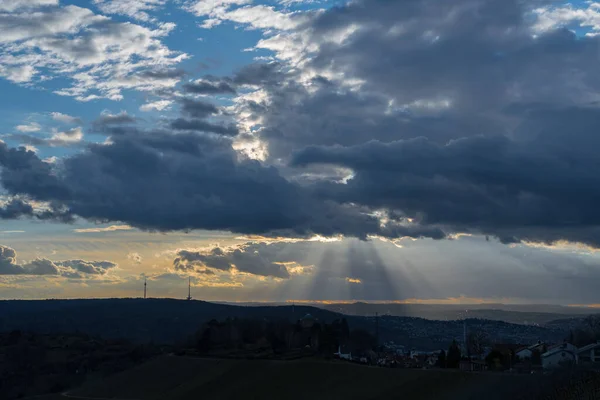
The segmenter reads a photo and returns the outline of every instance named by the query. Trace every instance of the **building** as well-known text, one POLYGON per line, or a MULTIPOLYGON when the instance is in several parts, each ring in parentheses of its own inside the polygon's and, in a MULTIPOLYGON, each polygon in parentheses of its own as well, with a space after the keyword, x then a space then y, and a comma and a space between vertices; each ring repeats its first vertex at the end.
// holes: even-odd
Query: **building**
POLYGON ((545 369, 550 369, 562 367, 568 365, 577 364, 577 355, 576 350, 574 351, 568 348, 566 343, 562 345, 556 346, 541 355, 542 363, 542 367, 545 369))
POLYGON ((592 363, 596 363, 600 364, 600 340, 599 342, 588 345, 581 348, 576 352, 578 357, 579 363, 583 364, 583 365, 592 363))
POLYGON ((547 351, 550 352, 550 351, 555 349, 558 348, 564 349, 572 352, 575 354, 577 354, 578 350, 578 348, 574 345, 565 341, 563 343, 557 344, 549 347, 547 351))
POLYGON ((464 359, 460 361, 459 365, 459 369, 462 371, 476 372, 477 371, 483 371, 487 370, 487 365, 484 361, 480 360, 464 360, 464 359))
POLYGON ((343 360, 353 361, 352 360, 352 355, 350 350, 345 347, 347 346, 339 346, 338 348, 338 352, 334 353, 334 356, 338 357, 343 360))
POLYGON ((538 351, 541 354, 547 351, 545 349, 545 344, 542 342, 538 341, 536 344, 525 347, 520 349, 515 352, 515 355, 521 359, 531 359, 532 356, 534 351, 538 351))

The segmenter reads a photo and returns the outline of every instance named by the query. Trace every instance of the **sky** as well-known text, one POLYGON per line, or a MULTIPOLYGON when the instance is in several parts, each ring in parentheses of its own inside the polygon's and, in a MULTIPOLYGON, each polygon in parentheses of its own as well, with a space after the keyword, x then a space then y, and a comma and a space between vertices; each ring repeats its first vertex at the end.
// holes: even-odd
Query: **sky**
POLYGON ((0 298, 140 297, 147 279, 149 296, 184 298, 191 277, 193 298, 215 301, 378 301, 484 303, 600 304, 600 159, 597 154, 600 147, 600 3, 591 1, 509 0, 79 0, 0 0, 0 298))

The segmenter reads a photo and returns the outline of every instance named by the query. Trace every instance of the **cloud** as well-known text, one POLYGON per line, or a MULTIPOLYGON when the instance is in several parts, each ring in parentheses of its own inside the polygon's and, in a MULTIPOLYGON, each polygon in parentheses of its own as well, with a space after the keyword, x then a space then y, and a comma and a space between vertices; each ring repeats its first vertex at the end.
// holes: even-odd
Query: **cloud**
POLYGON ((93 0, 94 4, 104 13, 109 14, 116 14, 129 16, 129 17, 143 21, 155 21, 155 19, 148 14, 148 11, 153 11, 160 7, 164 6, 168 0, 93 0))
POLYGON ((168 110, 173 102, 172 100, 158 100, 156 101, 147 103, 140 106, 140 110, 146 112, 153 111, 159 111, 168 110))
POLYGON ((31 149, 32 146, 64 147, 77 147, 82 145, 84 135, 81 126, 64 131, 59 131, 53 128, 53 133, 51 137, 47 138, 29 135, 27 134, 17 134, 3 135, 7 139, 16 140, 21 142, 25 147, 31 149))
POLYGON ((71 116, 67 114, 65 114, 58 112, 53 112, 52 111, 51 116, 53 120, 67 124, 81 124, 82 122, 81 118, 71 116))
POLYGON ((146 70, 141 72, 140 75, 145 78, 157 79, 158 80, 162 79, 169 80, 175 78, 180 78, 186 75, 186 71, 179 69, 160 69, 156 70, 146 70))
MULTIPOLYGON (((71 5, 61 7, 48 7, 31 10, 18 9, 0 15, 0 29, 3 33, 0 43, 2 55, 2 65, 0 75, 15 82, 40 84, 52 77, 65 77, 71 82, 71 86, 61 87, 55 90, 56 94, 74 97, 81 102, 102 98, 121 100, 123 89, 150 91, 175 87, 180 77, 151 76, 148 71, 170 69, 189 55, 172 51, 160 41, 176 26, 171 23, 158 23, 154 29, 131 23, 116 22, 107 17, 94 14, 88 9, 71 5)), ((112 7, 123 6, 124 2, 111 2, 112 7)), ((135 2, 126 2, 132 7, 135 2)))
POLYGON ((109 261, 89 261, 77 259, 75 260, 60 261, 56 263, 58 266, 70 268, 74 270, 85 274, 96 275, 105 275, 109 270, 117 267, 117 264, 109 261))
POLYGON ((189 120, 179 118, 172 121, 170 127, 176 130, 200 131, 205 132, 210 132, 219 134, 227 136, 234 136, 238 134, 238 130, 236 126, 232 125, 227 126, 223 125, 213 124, 206 121, 197 119, 189 120))
POLYGON ((303 23, 307 20, 307 16, 302 13, 298 13, 278 11, 273 7, 262 5, 250 5, 252 0, 200 0, 187 4, 185 9, 200 17, 206 17, 201 26, 204 28, 209 29, 220 24, 224 21, 229 21, 246 25, 253 29, 268 29, 287 30, 292 29, 303 23))
POLYGON ((595 197, 596 178, 588 172, 599 167, 589 150, 599 144, 593 132, 599 127, 595 50, 599 38, 578 36, 553 24, 543 32, 536 28, 536 15, 527 3, 515 1, 457 2, 426 1, 414 2, 375 1, 358 1, 317 14, 312 21, 291 32, 277 34, 263 40, 257 47, 274 50, 278 63, 256 65, 255 71, 266 70, 263 74, 252 73, 247 81, 259 90, 237 97, 235 109, 244 129, 266 149, 268 163, 290 162, 285 174, 303 182, 320 199, 379 210, 399 228, 408 221, 424 229, 437 228, 444 232, 487 232, 507 243, 521 240, 551 242, 562 239, 600 245, 595 237, 600 228, 600 218, 588 199, 595 197), (329 172, 338 170, 349 171, 343 180, 329 172), (285 44, 290 41, 301 44, 293 53, 285 44))
MULTIPOLYGON (((598 247, 600 217, 591 199, 598 198, 597 157, 593 150, 600 146, 595 130, 600 126, 596 49, 600 38, 575 34, 555 23, 543 29, 536 28, 541 16, 528 3, 515 0, 406 1, 360 0, 324 11, 306 14, 291 25, 263 22, 277 30, 265 34, 255 49, 271 50, 274 61, 243 67, 230 77, 205 77, 182 86, 182 91, 201 95, 229 90, 222 82, 239 92, 228 107, 178 94, 171 98, 182 106, 179 118, 163 119, 159 126, 143 130, 129 114, 104 114, 93 126, 112 137, 109 143, 91 145, 53 167, 30 152, 0 146, 3 185, 10 194, 58 204, 73 214, 94 222, 116 222, 157 231, 200 229, 223 230, 247 234, 300 236, 325 235, 444 238, 463 233, 495 235, 504 243, 577 241, 598 247)), ((272 12, 237 1, 187 2, 187 8, 199 16, 262 26, 254 16, 272 12)), ((132 79, 179 80, 174 65, 157 64, 132 72, 132 79)), ((131 31, 107 20, 98 31, 112 37, 113 29, 127 39, 131 31)), ((83 55, 76 63, 85 63, 98 54, 83 55)), ((165 35, 171 27, 155 28, 165 35)))
POLYGON ((235 88, 229 83, 224 81, 216 82, 205 80, 198 80, 193 82, 187 83, 182 86, 183 91, 188 93, 197 94, 209 95, 220 94, 235 94, 236 92, 235 88))
POLYGON ((92 233, 111 232, 125 230, 131 230, 134 228, 128 225, 109 225, 111 226, 100 228, 84 228, 74 229, 74 232, 81 233, 92 233))
POLYGON ((55 133, 50 139, 50 142, 54 141, 61 142, 80 142, 83 138, 83 133, 81 127, 77 127, 64 131, 55 133))
POLYGON ((218 114, 219 112, 218 108, 213 104, 208 102, 186 98, 183 98, 179 100, 182 106, 182 111, 183 113, 195 118, 205 118, 212 115, 218 114))
POLYGON ((68 260, 55 262, 44 258, 37 258, 28 263, 21 264, 17 263, 17 255, 15 250, 9 247, 0 245, 0 275, 31 275, 54 276, 60 276, 73 279, 79 279, 88 278, 92 275, 105 275, 109 270, 117 267, 117 264, 109 261, 100 261, 68 260))
POLYGON ((196 271, 200 266, 200 271, 204 271, 206 268, 224 271, 230 271, 234 269, 238 271, 254 275, 267 276, 284 279, 290 279, 290 274, 285 265, 264 257, 256 248, 250 245, 251 249, 244 246, 231 249, 225 249, 217 247, 204 251, 196 251, 182 250, 178 251, 177 256, 173 263, 175 269, 183 271, 196 271))
POLYGON ((36 132, 41 130, 41 126, 37 123, 33 122, 26 125, 19 125, 14 128, 20 132, 28 133, 35 132, 36 132))
POLYGON ((26 9, 37 8, 43 6, 55 6, 59 4, 58 0, 4 0, 0 5, 0 11, 11 12, 22 9, 26 9))
POLYGON ((111 114, 110 112, 104 111, 97 119, 92 122, 92 126, 95 131, 108 133, 111 132, 111 128, 118 127, 118 126, 131 124, 136 122, 136 119, 125 111, 121 111, 120 113, 116 114, 111 114))
POLYGON ((140 254, 135 252, 132 252, 127 255, 127 258, 134 262, 134 263, 139 264, 141 263, 143 259, 141 255, 140 254))
POLYGON ((0 208, 0 218, 5 219, 14 219, 18 218, 22 216, 30 216, 34 214, 33 207, 29 204, 20 199, 11 199, 4 207, 0 208))
POLYGON ((143 229, 163 231, 197 229, 224 230, 242 233, 306 235, 319 234, 326 236, 342 233, 364 237, 381 230, 378 220, 362 211, 318 200, 299 186, 283 178, 277 170, 241 156, 233 149, 230 139, 183 133, 174 134, 167 131, 141 131, 133 127, 111 138, 111 142, 103 144, 89 144, 85 151, 63 159, 59 166, 44 162, 33 153, 20 149, 10 149, 0 142, 0 163, 3 167, 0 177, 4 188, 10 193, 26 195, 38 201, 51 202, 67 210, 71 214, 96 222, 118 221, 143 229))

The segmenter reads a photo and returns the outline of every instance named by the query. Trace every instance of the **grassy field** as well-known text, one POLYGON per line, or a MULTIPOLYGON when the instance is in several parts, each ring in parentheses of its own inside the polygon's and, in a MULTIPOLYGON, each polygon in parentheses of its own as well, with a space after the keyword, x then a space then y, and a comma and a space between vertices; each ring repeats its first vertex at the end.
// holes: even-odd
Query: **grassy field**
POLYGON ((456 371, 388 369, 335 362, 315 360, 283 361, 194 359, 185 357, 165 356, 104 380, 89 381, 80 388, 69 393, 74 396, 109 399, 170 400, 223 399, 381 399, 399 398, 420 399, 495 399, 514 398, 515 388, 536 386, 536 378, 529 375, 522 376, 489 373, 469 374, 456 371))

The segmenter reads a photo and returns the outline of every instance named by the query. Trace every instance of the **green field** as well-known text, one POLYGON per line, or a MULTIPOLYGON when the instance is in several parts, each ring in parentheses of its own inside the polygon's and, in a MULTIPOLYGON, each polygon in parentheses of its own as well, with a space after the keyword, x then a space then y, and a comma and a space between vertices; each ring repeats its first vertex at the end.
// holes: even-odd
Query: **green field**
POLYGON ((70 396, 85 398, 155 400, 240 399, 386 399, 392 398, 423 399, 486 399, 517 398, 513 395, 518 388, 535 386, 537 379, 529 375, 511 375, 488 373, 462 373, 457 371, 388 369, 336 362, 313 360, 287 361, 202 359, 171 356, 164 356, 137 367, 102 380, 90 381, 79 388, 70 392, 70 396))

